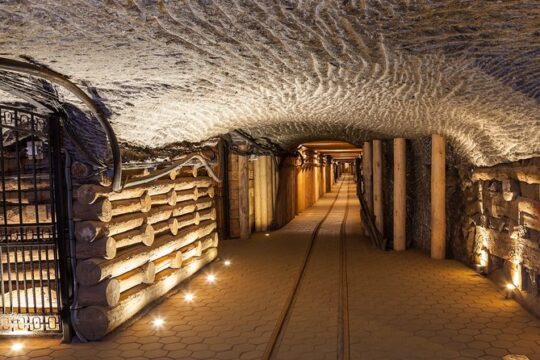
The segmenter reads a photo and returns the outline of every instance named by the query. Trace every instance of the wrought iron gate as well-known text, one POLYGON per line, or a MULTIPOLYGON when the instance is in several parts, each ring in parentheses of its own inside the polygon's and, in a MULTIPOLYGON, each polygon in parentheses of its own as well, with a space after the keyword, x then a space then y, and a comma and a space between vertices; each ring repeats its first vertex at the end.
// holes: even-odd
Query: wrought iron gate
POLYGON ((65 181, 61 147, 61 129, 58 116, 45 116, 15 108, 0 105, 0 255, 1 259, 0 278, 0 334, 45 333, 62 333, 64 317, 70 313, 67 304, 68 272, 65 196, 65 181))

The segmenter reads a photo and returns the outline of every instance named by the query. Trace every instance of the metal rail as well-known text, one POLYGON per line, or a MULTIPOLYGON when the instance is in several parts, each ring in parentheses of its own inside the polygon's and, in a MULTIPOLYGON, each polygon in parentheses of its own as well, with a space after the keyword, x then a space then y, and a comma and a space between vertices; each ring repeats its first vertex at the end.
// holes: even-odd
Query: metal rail
POLYGON ((47 80, 63 87, 72 93, 85 104, 96 118, 107 135, 110 141, 113 160, 113 172, 112 187, 113 191, 121 191, 122 163, 118 141, 112 127, 101 110, 87 94, 65 76, 50 69, 30 63, 4 58, 0 58, 0 70, 10 71, 29 75, 47 80))
POLYGON ((348 294, 347 254, 347 222, 349 209, 350 187, 348 182, 347 184, 347 194, 345 210, 343 220, 340 229, 340 256, 339 260, 340 276, 340 285, 339 294, 340 298, 338 314, 338 341, 337 345, 338 349, 338 359, 343 360, 350 360, 350 340, 349 317, 348 294))
MULTIPOLYGON (((268 360, 277 354, 275 352, 278 347, 283 335, 289 318, 290 318, 295 300, 298 295, 301 284, 307 271, 307 266, 309 263, 313 253, 313 249, 320 230, 322 226, 332 211, 343 186, 343 182, 342 182, 334 199, 328 210, 322 219, 318 222, 311 235, 309 243, 301 266, 290 293, 285 303, 264 353, 262 359, 268 360)), ((338 346, 338 350, 343 349, 343 346, 338 346)), ((347 344, 347 354, 349 353, 348 348, 348 341, 347 344)), ((343 292, 340 290, 341 293, 345 296, 343 292)), ((342 286, 343 282, 339 284, 342 286)))

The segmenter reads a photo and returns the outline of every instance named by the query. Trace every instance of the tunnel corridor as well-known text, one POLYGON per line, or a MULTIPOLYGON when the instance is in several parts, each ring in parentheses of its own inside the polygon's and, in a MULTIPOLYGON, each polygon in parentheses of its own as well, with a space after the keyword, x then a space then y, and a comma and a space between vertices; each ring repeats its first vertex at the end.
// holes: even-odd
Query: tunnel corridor
POLYGON ((499 359, 506 354, 519 353, 536 360, 540 351, 540 322, 515 302, 507 300, 493 283, 457 261, 437 262, 416 249, 404 253, 382 252, 374 248, 366 237, 361 225, 359 203, 355 195, 356 190, 351 175, 344 175, 329 192, 283 228, 266 233, 257 233, 249 240, 231 240, 219 244, 219 259, 191 278, 159 303, 99 342, 88 343, 59 344, 56 340, 25 339, 26 355, 10 354, 9 342, 2 342, 0 358, 109 359, 114 358, 169 359, 341 359, 347 351, 351 359, 404 359, 433 359, 434 355, 439 359, 499 359), (346 289, 347 302, 342 301, 343 285, 346 289), (340 266, 345 266, 346 278, 344 282, 340 266), (343 265, 341 250, 347 259, 343 265), (304 262, 306 267, 299 281, 304 262))
POLYGON ((465 359, 540 360, 540 2, 532 0, 476 1, 450 0, 159 0, 0 0, 0 358, 55 359, 363 359, 465 359))

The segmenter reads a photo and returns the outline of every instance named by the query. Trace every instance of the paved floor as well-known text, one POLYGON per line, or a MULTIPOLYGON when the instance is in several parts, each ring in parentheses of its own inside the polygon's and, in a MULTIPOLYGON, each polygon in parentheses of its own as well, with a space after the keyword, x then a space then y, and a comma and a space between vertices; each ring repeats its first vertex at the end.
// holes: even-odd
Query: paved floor
MULTIPOLYGON (((540 359, 540 321, 525 311, 514 301, 505 299, 491 282, 456 261, 435 261, 415 250, 398 253, 376 251, 361 234, 358 201, 352 196, 352 185, 347 230, 351 359, 500 359, 507 354, 525 354, 531 359, 540 359)), ((216 261, 167 299, 129 326, 115 332, 99 342, 84 344, 59 344, 57 340, 23 339, 24 348, 18 355, 11 352, 12 339, 0 339, 0 358, 43 359, 257 359, 261 358, 303 258, 311 233, 337 195, 337 186, 332 193, 327 194, 284 228, 269 235, 255 234, 250 241, 223 241, 220 245, 220 261, 216 261), (196 297, 192 303, 184 302, 184 292, 192 292, 196 297), (157 330, 152 324, 157 317, 164 320, 163 326, 157 330), (211 272, 218 280, 210 284, 206 277, 211 272), (225 266, 225 259, 231 260, 231 266, 225 266)), ((346 204, 345 186, 337 198, 334 209, 322 226, 307 273, 277 352, 277 359, 313 359, 336 358, 337 332, 338 235, 346 204)))

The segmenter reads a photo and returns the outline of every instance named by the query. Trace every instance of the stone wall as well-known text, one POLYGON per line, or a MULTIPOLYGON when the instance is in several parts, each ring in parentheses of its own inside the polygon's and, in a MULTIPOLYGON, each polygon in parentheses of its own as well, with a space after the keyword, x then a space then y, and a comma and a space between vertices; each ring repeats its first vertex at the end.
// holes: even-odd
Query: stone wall
POLYGON ((515 294, 517 299, 531 311, 540 316, 540 157, 507 164, 503 164, 490 168, 478 168, 474 170, 471 177, 463 180, 466 195, 465 214, 462 229, 464 236, 463 248, 470 256, 471 263, 502 285, 512 284, 516 287, 515 294))

